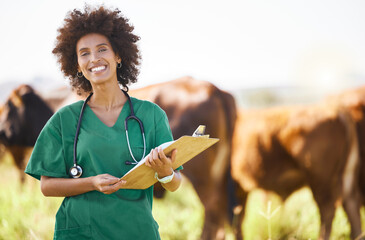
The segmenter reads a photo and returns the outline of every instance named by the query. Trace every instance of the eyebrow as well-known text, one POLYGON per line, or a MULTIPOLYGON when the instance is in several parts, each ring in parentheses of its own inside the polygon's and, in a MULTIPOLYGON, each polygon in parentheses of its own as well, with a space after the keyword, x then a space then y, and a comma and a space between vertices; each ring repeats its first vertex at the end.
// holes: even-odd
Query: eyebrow
MULTIPOLYGON (((108 46, 109 45, 105 43, 101 43, 101 44, 96 45, 96 47, 104 46, 108 46)), ((89 49, 90 48, 81 48, 80 50, 79 48, 79 52, 81 52, 81 51, 89 49)))

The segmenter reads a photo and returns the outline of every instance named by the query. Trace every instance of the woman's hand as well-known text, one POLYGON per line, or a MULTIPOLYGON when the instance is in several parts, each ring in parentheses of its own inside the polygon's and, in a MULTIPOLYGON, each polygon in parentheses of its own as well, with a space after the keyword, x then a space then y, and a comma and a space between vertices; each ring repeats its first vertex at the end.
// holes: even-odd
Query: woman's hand
POLYGON ((126 181, 108 174, 99 174, 101 175, 94 176, 92 182, 95 190, 101 192, 105 194, 111 194, 117 191, 125 185, 126 181))
MULTIPOLYGON (((173 172, 174 171, 172 165, 176 158, 177 151, 175 148, 172 152, 170 157, 166 156, 161 148, 154 148, 156 149, 152 149, 146 160, 145 165, 152 168, 158 175, 159 180, 160 179, 167 176, 170 176, 173 172)), ((181 183, 181 176, 179 171, 177 171, 174 175, 172 180, 170 182, 166 183, 162 183, 162 185, 165 189, 170 191, 174 191, 178 189, 181 183)))
POLYGON ((152 168, 155 172, 157 172, 159 178, 162 178, 171 175, 173 170, 172 165, 175 160, 177 151, 178 150, 174 149, 171 154, 171 157, 167 157, 164 153, 162 149, 163 148, 157 147, 159 148, 152 149, 146 160, 145 165, 152 168))

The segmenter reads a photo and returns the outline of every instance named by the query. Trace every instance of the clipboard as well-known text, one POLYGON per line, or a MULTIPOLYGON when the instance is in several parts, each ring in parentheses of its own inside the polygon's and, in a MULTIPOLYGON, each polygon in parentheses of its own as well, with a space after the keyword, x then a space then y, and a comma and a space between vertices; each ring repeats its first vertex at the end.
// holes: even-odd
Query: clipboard
MULTIPOLYGON (((175 169, 187 162, 197 155, 205 150, 220 140, 216 138, 201 137, 199 136, 183 136, 178 139, 174 141, 168 142, 160 145, 167 156, 170 155, 173 149, 177 149, 177 153, 175 161, 173 163, 173 169, 175 169)), ((121 180, 126 180, 127 182, 123 187, 123 189, 146 189, 156 183, 157 181, 154 176, 155 174, 154 170, 144 164, 146 159, 146 157, 142 160, 133 168, 122 177, 121 180)))

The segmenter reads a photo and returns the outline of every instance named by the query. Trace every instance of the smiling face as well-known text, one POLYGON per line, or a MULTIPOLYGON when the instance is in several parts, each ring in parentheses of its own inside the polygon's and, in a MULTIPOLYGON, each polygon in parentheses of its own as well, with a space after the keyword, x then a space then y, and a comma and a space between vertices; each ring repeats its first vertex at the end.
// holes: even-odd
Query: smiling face
POLYGON ((99 34, 95 33, 91 33, 84 36, 79 39, 77 43, 76 48, 78 60, 78 70, 82 72, 85 77, 90 81, 91 85, 104 83, 110 81, 117 81, 117 71, 116 73, 117 63, 121 63, 121 59, 115 54, 109 41, 104 35, 99 34))

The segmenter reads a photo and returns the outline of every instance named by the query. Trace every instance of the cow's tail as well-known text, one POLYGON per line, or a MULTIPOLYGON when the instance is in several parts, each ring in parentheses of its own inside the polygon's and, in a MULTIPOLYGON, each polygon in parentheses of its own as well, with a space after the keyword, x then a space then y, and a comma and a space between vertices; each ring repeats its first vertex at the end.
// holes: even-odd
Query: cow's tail
POLYGON ((232 147, 233 135, 235 127, 237 116, 237 110, 236 103, 234 97, 230 94, 222 90, 218 90, 219 96, 223 105, 224 113, 226 116, 226 125, 227 133, 226 131, 227 136, 226 136, 229 143, 229 150, 227 156, 228 163, 227 164, 225 176, 227 185, 226 186, 228 199, 227 197, 227 214, 230 224, 232 224, 234 217, 234 208, 239 204, 236 195, 237 183, 232 179, 231 170, 231 165, 232 147))
POLYGON ((347 141, 350 145, 349 152, 344 170, 343 177, 343 197, 346 198, 351 197, 351 196, 357 187, 359 175, 359 168, 360 160, 358 140, 356 124, 350 115, 345 109, 341 109, 339 115, 346 128, 347 132, 347 141))

